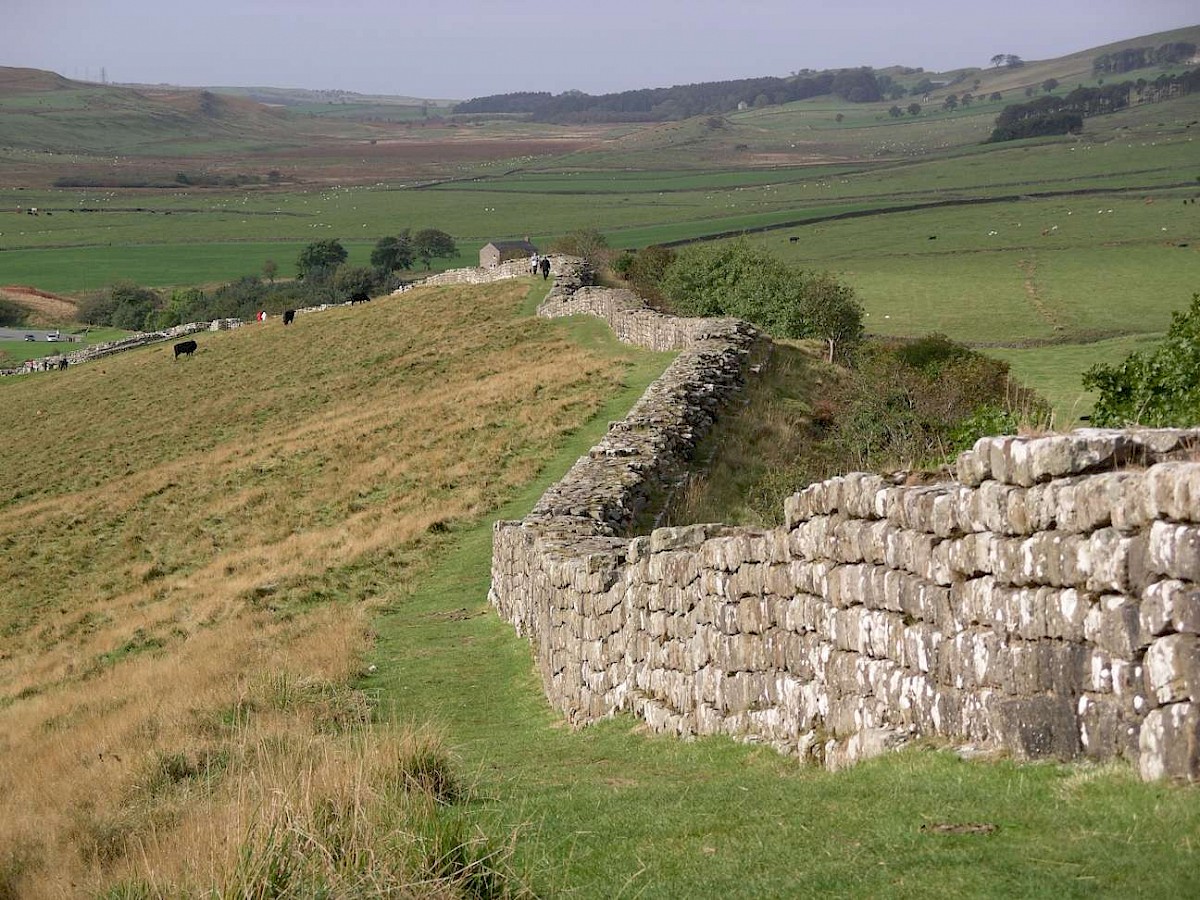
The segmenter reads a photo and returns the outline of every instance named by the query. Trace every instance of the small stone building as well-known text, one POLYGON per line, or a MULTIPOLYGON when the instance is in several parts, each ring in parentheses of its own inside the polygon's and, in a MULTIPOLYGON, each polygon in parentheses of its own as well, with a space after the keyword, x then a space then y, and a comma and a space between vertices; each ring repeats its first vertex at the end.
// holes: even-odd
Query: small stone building
POLYGON ((494 267, 505 261, 527 258, 538 252, 537 248, 527 240, 491 241, 480 250, 480 260, 479 264, 481 268, 489 268, 494 267))

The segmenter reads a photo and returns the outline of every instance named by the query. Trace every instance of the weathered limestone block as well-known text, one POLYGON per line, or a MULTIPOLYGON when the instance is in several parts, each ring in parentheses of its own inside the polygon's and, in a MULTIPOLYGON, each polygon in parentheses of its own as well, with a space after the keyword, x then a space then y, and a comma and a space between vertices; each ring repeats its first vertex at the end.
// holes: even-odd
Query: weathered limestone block
POLYGON ((993 547, 996 537, 990 532, 974 532, 958 538, 945 541, 946 564, 952 573, 970 578, 992 572, 993 547))
POLYGON ((1069 759, 1079 754, 1080 748, 1080 732, 1073 701, 1070 697, 1039 696, 1001 700, 993 705, 992 730, 1001 745, 1011 749, 1015 756, 1024 759, 1052 758, 1069 759))
POLYGON ((768 565, 760 562, 746 562, 737 567, 728 577, 727 588, 730 597, 743 598, 753 597, 760 599, 763 595, 768 565))
POLYGON ((1144 590, 1139 611, 1141 628, 1149 635, 1155 637, 1174 632, 1200 634, 1200 589, 1195 584, 1173 579, 1152 583, 1144 590))
POLYGON ((1153 523, 1150 530, 1149 545, 1149 562, 1154 572, 1174 578, 1195 582, 1200 581, 1200 526, 1171 524, 1160 520, 1153 523))
POLYGON ((1059 490, 1057 524, 1060 531, 1087 532, 1111 526, 1127 531, 1143 527, 1152 520, 1143 473, 1124 471, 1098 474, 1074 480, 1059 490))
POLYGON ((955 466, 956 477, 959 482, 972 488, 979 485, 991 477, 988 452, 981 438, 971 450, 965 451, 958 456, 955 466))
POLYGON ((1139 734, 1139 770, 1143 780, 1156 780, 1166 778, 1195 782, 1200 779, 1200 704, 1189 702, 1172 704, 1152 710, 1142 724, 1139 734))
POLYGON ((934 534, 939 537, 947 537, 960 532, 959 507, 963 501, 960 488, 950 484, 936 484, 923 486, 885 488, 877 497, 876 503, 881 518, 886 517, 891 524, 899 528, 934 534))
POLYGON ((1077 709, 1080 731, 1080 744, 1082 752, 1090 758, 1100 760, 1115 758, 1137 759, 1138 754, 1137 734, 1141 724, 1127 717, 1119 702, 1108 696, 1086 694, 1079 697, 1077 709))
POLYGON ((1081 573, 1086 573, 1086 586, 1093 591, 1109 591, 1124 592, 1129 590, 1129 557, 1132 541, 1114 528, 1109 527, 1093 532, 1079 548, 1078 560, 1081 573))
POLYGON ((886 483, 881 476, 864 473, 849 473, 843 477, 842 484, 841 509, 851 517, 862 519, 876 518, 876 497, 885 487, 886 483))
POLYGON ((1146 471, 1144 479, 1150 513, 1155 517, 1160 517, 1183 523, 1200 523, 1200 462, 1164 462, 1151 467, 1146 471))
POLYGON ((1154 641, 1146 652, 1144 659, 1144 665, 1149 691, 1160 705, 1182 701, 1200 702, 1200 636, 1193 634, 1172 634, 1154 641))
POLYGON ((934 672, 938 662, 939 649, 944 639, 943 633, 928 623, 905 626, 901 635, 902 657, 899 661, 908 669, 927 674, 934 672))
POLYGON ((648 560, 647 575, 649 580, 666 583, 680 587, 689 586, 699 575, 699 566, 696 553, 686 551, 668 551, 653 553, 648 560))
POLYGON ((1099 649, 1114 656, 1129 659, 1139 654, 1150 642, 1150 634, 1142 630, 1140 618, 1140 606, 1137 601, 1130 597, 1120 594, 1101 596, 1099 603, 1101 618, 1101 624, 1096 643, 1099 649))
POLYGON ((957 507, 956 518, 963 532, 974 531, 988 531, 1000 534, 1017 534, 1011 527, 1008 512, 1011 497, 1019 492, 1019 489, 999 481, 987 480, 977 485, 975 489, 956 495, 955 499, 957 507))
POLYGON ((765 677, 759 673, 742 671, 728 674, 720 681, 718 690, 717 707, 727 714, 745 711, 752 708, 765 699, 765 677))

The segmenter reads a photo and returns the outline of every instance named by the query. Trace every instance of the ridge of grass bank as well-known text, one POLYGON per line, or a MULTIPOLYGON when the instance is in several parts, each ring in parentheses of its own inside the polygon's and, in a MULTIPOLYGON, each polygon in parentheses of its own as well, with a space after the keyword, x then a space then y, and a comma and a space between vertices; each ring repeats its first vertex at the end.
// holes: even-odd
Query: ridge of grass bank
MULTIPOLYGON (((949 895, 1008 896, 1184 895, 1192 890, 1200 846, 1200 806, 1192 789, 1139 783, 1128 767, 1015 763, 1007 760, 969 762, 927 745, 834 773, 802 765, 771 750, 717 737, 688 741, 648 733, 643 725, 624 715, 577 731, 567 727, 545 702, 528 643, 497 617, 487 603, 491 544, 491 521, 464 528, 432 571, 377 621, 376 672, 366 680, 384 719, 435 723, 474 780, 476 813, 487 832, 515 834, 516 853, 536 892, 550 896, 611 897, 878 895, 917 897, 933 889, 949 895)), ((518 518, 602 433, 608 420, 621 416, 661 368, 661 360, 637 353, 623 390, 544 465, 537 478, 501 509, 497 518, 518 518)), ((590 320, 559 320, 576 339, 618 349, 605 325, 590 320)))

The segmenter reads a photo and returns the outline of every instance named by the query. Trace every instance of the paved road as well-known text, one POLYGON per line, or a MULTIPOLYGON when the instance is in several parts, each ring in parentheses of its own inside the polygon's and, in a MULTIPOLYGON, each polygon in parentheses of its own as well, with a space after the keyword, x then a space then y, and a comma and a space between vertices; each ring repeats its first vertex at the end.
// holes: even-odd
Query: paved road
POLYGON ((0 328, 0 340, 23 340, 26 334, 32 334, 37 342, 45 342, 47 335, 53 332, 46 330, 26 329, 0 328))

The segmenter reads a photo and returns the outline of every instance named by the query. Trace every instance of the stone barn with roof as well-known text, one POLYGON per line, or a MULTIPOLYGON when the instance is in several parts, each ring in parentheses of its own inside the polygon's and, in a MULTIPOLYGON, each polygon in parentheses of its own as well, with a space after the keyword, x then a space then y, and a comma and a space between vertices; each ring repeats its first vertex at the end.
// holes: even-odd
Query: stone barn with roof
POLYGON ((503 262, 518 259, 525 259, 538 252, 537 247, 525 239, 523 240, 509 240, 488 242, 480 251, 480 260, 479 264, 481 268, 492 268, 503 262))

